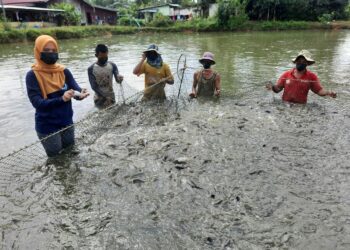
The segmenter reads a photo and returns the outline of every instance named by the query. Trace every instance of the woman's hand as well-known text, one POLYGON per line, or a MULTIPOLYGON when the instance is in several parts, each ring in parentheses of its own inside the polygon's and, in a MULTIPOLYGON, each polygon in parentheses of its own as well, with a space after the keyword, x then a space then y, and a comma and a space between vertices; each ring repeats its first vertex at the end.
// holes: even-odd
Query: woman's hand
POLYGON ((73 96, 74 98, 74 90, 72 89, 65 91, 62 97, 63 101, 66 102, 70 101, 73 96))

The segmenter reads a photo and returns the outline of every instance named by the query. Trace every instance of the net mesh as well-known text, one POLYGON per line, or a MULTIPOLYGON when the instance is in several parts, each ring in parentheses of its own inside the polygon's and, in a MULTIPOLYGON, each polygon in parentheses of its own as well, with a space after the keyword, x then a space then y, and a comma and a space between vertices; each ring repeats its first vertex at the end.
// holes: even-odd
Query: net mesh
MULTIPOLYGON (((118 115, 122 113, 126 113, 129 107, 137 105, 141 100, 145 90, 139 91, 130 86, 125 80, 122 84, 116 84, 114 88, 116 96, 116 103, 104 109, 92 112, 87 115, 82 119, 74 124, 44 138, 22 148, 6 156, 0 157, 0 195, 6 195, 6 187, 10 185, 17 177, 34 168, 39 167, 47 163, 48 158, 44 149, 42 146, 41 141, 56 134, 73 127, 75 131, 76 145, 78 149, 92 144, 112 127, 118 126, 118 115)), ((160 105, 168 114, 176 116, 180 110, 184 108, 188 103, 188 90, 191 85, 191 76, 194 71, 186 67, 186 57, 182 54, 178 60, 177 69, 173 69, 174 85, 166 87, 167 96, 167 100, 160 105)), ((122 136, 132 131, 120 130, 120 135, 122 136)), ((160 102, 155 100, 151 103, 156 106, 160 102)), ((156 87, 159 83, 150 87, 156 87)))

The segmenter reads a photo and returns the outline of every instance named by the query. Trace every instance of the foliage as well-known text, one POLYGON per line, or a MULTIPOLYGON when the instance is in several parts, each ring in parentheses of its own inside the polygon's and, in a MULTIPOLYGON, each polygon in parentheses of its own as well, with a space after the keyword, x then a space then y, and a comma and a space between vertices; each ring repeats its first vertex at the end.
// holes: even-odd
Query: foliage
POLYGON ((26 36, 26 35, 24 30, 20 30, 13 29, 9 30, 6 30, 2 32, 0 32, 0 43, 10 43, 19 42, 25 40, 26 36))
POLYGON ((194 1, 190 0, 173 0, 172 3, 181 5, 183 7, 189 7, 193 5, 194 1))
POLYGON ((152 1, 150 0, 135 0, 136 5, 141 6, 139 7, 143 6, 146 6, 152 3, 152 1))
POLYGON ((121 8, 119 9, 118 10, 118 14, 119 16, 132 15, 132 16, 136 15, 136 9, 130 8, 121 8))
POLYGON ((253 29, 256 30, 263 30, 261 31, 268 30, 301 30, 311 28, 307 22, 303 21, 266 21, 262 22, 259 22, 254 25, 253 29))
POLYGON ((37 29, 29 29, 28 31, 27 29, 26 35, 27 39, 31 41, 35 41, 36 38, 41 35, 41 31, 37 29))
MULTIPOLYGON (((212 18, 204 19, 195 18, 190 21, 174 22, 172 26, 162 28, 158 27, 143 27, 140 29, 136 27, 126 26, 91 26, 59 27, 35 29, 23 29, 0 30, 0 43, 4 43, 23 42, 27 40, 33 41, 40 35, 45 34, 50 35, 59 39, 84 38, 87 37, 99 37, 124 34, 132 34, 138 32, 179 32, 206 31, 204 32, 223 30, 222 28, 218 26, 217 20, 212 18)), ((236 28, 239 30, 286 30, 309 29, 329 29, 331 28, 350 29, 350 21, 336 22, 332 22, 332 26, 328 25, 324 25, 318 22, 292 21, 248 21, 236 28)), ((231 29, 233 26, 231 23, 231 29)))
POLYGON ((59 9, 65 10, 64 11, 61 15, 63 24, 66 25, 80 25, 81 19, 81 14, 75 10, 75 6, 71 4, 63 2, 59 3, 56 3, 50 6, 50 8, 59 9))
POLYGON ((1 23, 5 22, 5 19, 3 13, 0 13, 0 21, 1 23))
POLYGON ((6 31, 11 31, 12 29, 12 28, 9 22, 2 22, 3 29, 6 31))
POLYGON ((246 12, 251 20, 295 20, 316 21, 325 14, 334 13, 334 18, 340 19, 345 17, 345 8, 348 4, 348 0, 289 0, 249 0, 246 8, 246 12))
POLYGON ((346 15, 349 20, 350 16, 350 1, 349 4, 346 6, 345 11, 346 15))
POLYGON ((318 17, 318 20, 322 23, 327 23, 331 22, 334 18, 335 14, 334 12, 330 13, 325 13, 318 17))
POLYGON ((132 18, 131 18, 128 16, 123 16, 118 19, 118 24, 124 26, 132 26, 132 22, 133 22, 132 18))
POLYGON ((208 18, 195 18, 191 20, 183 22, 175 22, 173 28, 175 30, 181 31, 182 30, 204 31, 214 31, 218 30, 217 20, 216 19, 208 18))
POLYGON ((245 0, 221 0, 219 3, 217 17, 218 21, 218 25, 221 27, 229 29, 236 29, 240 26, 244 24, 248 19, 248 17, 245 12, 246 4, 247 6, 247 1, 245 0))
POLYGON ((56 31, 56 38, 59 39, 65 39, 78 38, 83 37, 83 35, 79 33, 83 33, 79 30, 69 29, 59 29, 57 30, 56 31))
POLYGON ((111 6, 113 5, 115 1, 113 0, 92 0, 91 2, 96 5, 107 7, 111 6))
POLYGON ((154 27, 168 27, 172 25, 173 23, 173 22, 169 17, 165 16, 160 13, 156 13, 156 14, 153 18, 153 20, 147 25, 154 27))
POLYGON ((118 19, 118 24, 122 26, 144 26, 144 21, 141 19, 135 19, 134 17, 130 16, 123 16, 118 19))

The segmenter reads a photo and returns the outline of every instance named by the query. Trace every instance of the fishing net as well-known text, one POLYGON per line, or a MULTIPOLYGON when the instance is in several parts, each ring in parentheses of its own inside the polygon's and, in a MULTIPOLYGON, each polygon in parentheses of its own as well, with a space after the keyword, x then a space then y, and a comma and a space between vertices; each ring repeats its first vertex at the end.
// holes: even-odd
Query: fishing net
MULTIPOLYGON (((186 55, 181 55, 178 61, 177 68, 172 70, 174 79, 174 84, 170 86, 166 86, 166 90, 167 100, 162 102, 157 100, 140 104, 145 90, 139 91, 135 89, 125 81, 121 84, 115 84, 114 88, 116 96, 116 103, 106 108, 89 113, 82 119, 74 124, 63 129, 49 136, 24 147, 6 156, 0 158, 0 194, 6 194, 6 187, 10 185, 19 175, 23 175, 26 171, 30 171, 34 168, 47 164, 48 158, 40 141, 47 139, 52 136, 63 131, 74 127, 76 142, 76 148, 80 149, 92 144, 112 127, 115 127, 122 123, 129 123, 127 115, 129 109, 138 105, 144 107, 148 105, 155 107, 160 108, 170 116, 176 117, 178 113, 181 109, 185 108, 189 101, 188 94, 190 88, 192 84, 190 75, 194 73, 186 68, 186 55)), ((128 133, 127 128, 120 131, 121 135, 128 133)), ((157 87, 158 83, 149 88, 157 87)))

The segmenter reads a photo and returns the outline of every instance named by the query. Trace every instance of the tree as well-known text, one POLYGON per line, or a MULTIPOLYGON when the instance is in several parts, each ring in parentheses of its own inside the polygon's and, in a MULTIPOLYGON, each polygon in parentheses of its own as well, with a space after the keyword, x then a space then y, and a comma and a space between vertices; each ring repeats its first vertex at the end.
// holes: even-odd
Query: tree
POLYGON ((348 20, 350 16, 350 1, 349 3, 345 9, 345 13, 346 13, 348 20))
POLYGON ((74 5, 62 2, 63 3, 56 3, 50 6, 50 8, 57 9, 61 9, 65 11, 61 14, 63 20, 63 24, 66 25, 80 25, 81 21, 81 14, 78 13, 75 9, 74 5))
POLYGON ((228 28, 232 29, 235 26, 239 25, 246 21, 248 18, 245 11, 247 4, 247 0, 220 0, 218 8, 218 14, 217 14, 219 26, 228 28))
POLYGON ((247 6, 246 10, 248 15, 250 19, 255 20, 306 20, 313 21, 317 20, 322 16, 326 14, 329 15, 333 13, 335 18, 340 19, 346 17, 345 8, 348 4, 348 0, 249 0, 247 6))

